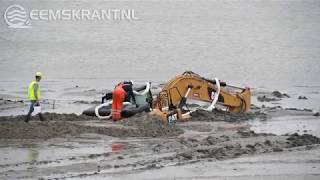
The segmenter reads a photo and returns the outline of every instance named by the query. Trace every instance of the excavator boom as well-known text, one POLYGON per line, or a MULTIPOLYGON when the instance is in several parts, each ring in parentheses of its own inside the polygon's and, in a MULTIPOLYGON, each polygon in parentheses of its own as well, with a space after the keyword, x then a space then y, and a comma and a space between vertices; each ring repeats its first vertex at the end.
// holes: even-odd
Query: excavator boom
POLYGON ((161 114, 162 117, 167 118, 173 112, 178 112, 177 118, 182 120, 182 114, 184 113, 182 108, 186 103, 186 99, 192 99, 212 103, 217 103, 225 107, 228 111, 236 113, 248 111, 250 108, 250 103, 251 95, 250 88, 241 88, 232 86, 228 86, 225 82, 222 82, 217 79, 213 80, 202 77, 199 75, 190 71, 187 71, 182 74, 175 77, 167 82, 159 94, 156 106, 155 108, 156 114, 161 114), (216 96, 217 102, 214 102, 216 96))

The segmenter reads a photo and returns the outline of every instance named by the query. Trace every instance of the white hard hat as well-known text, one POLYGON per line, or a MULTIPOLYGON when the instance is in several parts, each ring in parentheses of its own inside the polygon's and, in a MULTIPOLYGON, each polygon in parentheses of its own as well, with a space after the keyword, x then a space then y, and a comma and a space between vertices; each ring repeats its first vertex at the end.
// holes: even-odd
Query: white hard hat
POLYGON ((38 77, 42 77, 42 73, 40 72, 36 72, 36 76, 38 77))

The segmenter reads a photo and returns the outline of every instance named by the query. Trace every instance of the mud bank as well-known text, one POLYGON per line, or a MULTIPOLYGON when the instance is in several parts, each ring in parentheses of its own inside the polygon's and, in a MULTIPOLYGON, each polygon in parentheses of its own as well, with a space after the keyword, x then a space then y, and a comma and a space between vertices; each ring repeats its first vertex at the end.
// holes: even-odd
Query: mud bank
MULTIPOLYGON (((43 114, 45 121, 40 121, 37 115, 28 123, 24 123, 25 116, 14 116, 0 117, 0 139, 47 139, 51 138, 75 136, 84 133, 93 133, 107 135, 117 137, 152 137, 175 136, 182 134, 184 132, 182 128, 176 125, 171 125, 163 124, 159 117, 143 113, 117 122, 110 120, 102 121, 97 118, 83 115, 69 114, 45 113, 43 114)), ((251 113, 243 113, 237 114, 216 110, 210 112, 199 110, 192 114, 192 121, 213 121, 236 122, 242 122, 257 118, 262 119, 266 118, 266 114, 259 112, 259 111, 251 113)))
POLYGON ((279 152, 289 150, 294 147, 298 147, 317 144, 320 144, 320 139, 314 136, 305 134, 301 135, 295 134, 287 136, 277 136, 270 134, 257 134, 253 132, 245 133, 238 131, 239 136, 227 136, 223 135, 218 137, 212 135, 205 138, 199 141, 192 140, 188 139, 181 139, 181 143, 189 148, 185 152, 177 153, 174 158, 184 161, 189 161, 193 160, 197 161, 202 159, 215 160, 222 160, 239 157, 245 155, 261 154, 262 153, 279 152))
POLYGON ((158 169, 170 166, 184 165, 191 164, 202 161, 206 161, 210 162, 212 161, 232 159, 243 156, 249 156, 266 153, 291 151, 305 149, 306 150, 317 148, 320 142, 319 138, 308 135, 298 135, 296 134, 288 136, 276 136, 264 134, 257 134, 253 132, 250 132, 251 136, 241 136, 238 132, 229 136, 222 135, 220 136, 208 136, 200 140, 185 138, 178 138, 173 141, 163 142, 152 145, 152 154, 162 154, 162 156, 155 156, 152 158, 140 158, 129 160, 133 157, 140 157, 137 154, 129 156, 125 155, 120 157, 119 163, 112 165, 100 164, 99 167, 104 167, 108 169, 104 171, 99 170, 92 173, 85 173, 69 176, 63 176, 60 178, 79 177, 85 177, 106 176, 118 174, 119 175, 126 174, 126 170, 132 168, 132 172, 138 172, 158 169), (115 169, 119 170, 119 172, 107 172, 115 169), (169 152, 175 152, 171 155, 165 155, 169 152), (131 163, 126 163, 127 160, 131 163))
MULTIPOLYGON (((44 113, 45 121, 40 121, 37 115, 28 123, 24 123, 25 116, 0 116, 0 139, 47 139, 59 137, 65 137, 76 136, 83 133, 92 133, 106 135, 116 137, 166 137, 177 136, 183 133, 185 128, 186 129, 194 128, 184 122, 173 125, 162 124, 161 118, 144 113, 116 122, 109 120, 100 120, 97 118, 83 115, 69 114, 44 113)), ((308 115, 312 116, 313 112, 302 110, 298 110, 284 109, 280 107, 274 107, 270 108, 266 107, 262 108, 254 106, 252 111, 248 113, 239 113, 237 114, 224 111, 216 110, 209 112, 202 110, 198 110, 192 113, 192 117, 191 122, 204 122, 208 123, 221 122, 225 122, 229 123, 228 127, 232 129, 234 125, 241 128, 239 123, 245 123, 251 120, 260 120, 265 121, 271 116, 300 115, 308 115)), ((208 129, 208 125, 204 128, 198 127, 203 130, 208 129)), ((244 124, 242 128, 248 128, 248 125, 244 124)))
POLYGON ((30 147, 32 147, 31 155, 36 148, 38 154, 46 154, 50 149, 48 157, 35 158, 31 161, 20 158, 0 163, 0 178, 7 179, 13 179, 24 178, 37 179, 100 178, 106 178, 125 175, 179 165, 189 165, 199 162, 219 161, 241 157, 257 155, 267 153, 274 153, 294 151, 305 151, 313 149, 320 149, 320 138, 307 134, 294 134, 276 135, 268 133, 256 133, 251 130, 246 121, 254 119, 263 119, 268 117, 269 113, 284 114, 289 112, 283 109, 257 108, 252 113, 236 114, 218 111, 209 112, 203 111, 194 112, 192 121, 168 125, 162 124, 161 120, 157 117, 146 114, 140 114, 118 122, 108 120, 102 121, 95 118, 81 115, 48 113, 44 114, 47 120, 42 122, 35 118, 28 123, 23 122, 24 116, 0 117, 0 136, 1 146, 0 151, 11 153, 25 151, 30 155, 30 147), (110 149, 114 143, 124 148, 114 151, 110 149), (21 145, 27 143, 27 146, 21 145))
POLYGON ((75 153, 68 156, 52 156, 47 160, 43 160, 24 161, 16 163, 2 163, 0 166, 2 170, 0 173, 0 177, 4 177, 14 179, 18 178, 57 179, 82 178, 94 179, 98 178, 119 177, 125 175, 161 169, 165 167, 186 166, 199 162, 204 162, 221 161, 241 157, 250 156, 268 153, 274 153, 294 151, 304 151, 314 149, 319 149, 320 138, 309 135, 300 135, 296 134, 285 136, 277 136, 270 134, 257 134, 251 131, 236 131, 226 132, 218 131, 217 133, 204 136, 200 138, 189 138, 184 136, 172 138, 155 138, 145 139, 138 143, 134 140, 124 141, 126 148, 118 152, 110 152, 106 151, 95 153, 89 152, 78 155, 75 153), (25 170, 27 168, 31 169, 25 170))
POLYGON ((261 102, 265 102, 278 101, 282 100, 284 98, 290 98, 290 96, 288 94, 279 92, 280 91, 274 91, 270 94, 269 94, 257 96, 257 100, 261 102))
POLYGON ((218 110, 214 110, 211 112, 210 112, 203 110, 198 110, 192 113, 192 120, 195 121, 216 121, 235 122, 241 122, 250 120, 255 119, 265 119, 267 118, 267 114, 263 113, 264 112, 258 110, 254 111, 245 113, 233 113, 225 111, 218 110))
POLYGON ((39 117, 35 117, 28 123, 24 123, 25 116, 18 116, 0 117, 0 139, 47 139, 59 137, 66 137, 75 136, 84 133, 93 133, 107 135, 115 137, 153 137, 176 136, 184 132, 179 127, 162 124, 160 119, 157 117, 144 114, 137 115, 119 122, 114 122, 110 120, 106 121, 101 121, 94 117, 82 115, 68 114, 44 113, 45 121, 39 121, 39 117))

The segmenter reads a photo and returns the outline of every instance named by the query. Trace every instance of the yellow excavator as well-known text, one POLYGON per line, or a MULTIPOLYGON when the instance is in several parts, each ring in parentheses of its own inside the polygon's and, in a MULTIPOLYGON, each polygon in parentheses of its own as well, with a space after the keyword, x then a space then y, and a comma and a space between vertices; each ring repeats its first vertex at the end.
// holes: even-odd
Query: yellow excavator
MULTIPOLYGON (((235 113, 245 112, 250 109, 251 93, 249 87, 242 88, 234 86, 228 85, 216 78, 214 79, 208 79, 190 71, 187 71, 182 74, 175 77, 166 83, 158 95, 153 96, 150 89, 151 83, 147 82, 144 86, 138 88, 134 88, 133 92, 135 97, 135 105, 128 101, 129 102, 124 102, 124 107, 121 113, 122 117, 129 117, 137 113, 145 111, 156 115, 160 116, 165 123, 173 123, 177 121, 184 121, 190 119, 192 112, 201 109, 208 111, 212 111, 214 108, 218 108, 235 113), (201 103, 206 102, 208 106, 200 106, 196 108, 189 108, 188 102, 192 100, 199 101, 201 103)), ((102 104, 89 108, 83 111, 83 114, 91 116, 96 116, 102 119, 107 119, 111 117, 112 105, 112 92, 108 92, 104 97, 107 102, 102 101, 102 104)), ((195 104, 199 104, 197 101, 195 104)))
POLYGON ((228 85, 216 78, 214 79, 208 79, 201 76, 191 71, 187 71, 182 74, 175 77, 166 83, 161 91, 153 100, 153 109, 151 113, 159 116, 167 123, 172 123, 179 120, 183 121, 191 118, 190 114, 197 109, 189 110, 187 103, 188 98, 189 99, 205 102, 209 104, 206 108, 200 107, 204 110, 211 111, 218 106, 223 109, 230 112, 236 113, 245 112, 249 111, 251 102, 251 92, 249 87, 242 88, 234 86, 228 85))

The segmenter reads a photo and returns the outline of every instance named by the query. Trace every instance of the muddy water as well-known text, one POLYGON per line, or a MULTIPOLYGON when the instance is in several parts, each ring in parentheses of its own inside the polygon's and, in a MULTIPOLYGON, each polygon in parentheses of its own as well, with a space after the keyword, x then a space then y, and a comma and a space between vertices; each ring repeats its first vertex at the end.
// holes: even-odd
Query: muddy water
POLYGON ((102 139, 98 135, 93 136, 89 134, 84 134, 84 135, 70 139, 60 139, 58 138, 49 140, 49 141, 39 143, 39 142, 32 140, 27 140, 22 143, 19 141, 1 141, 2 146, 1 151, 3 155, 1 161, 3 164, 7 164, 27 162, 31 163, 35 161, 53 161, 58 159, 62 159, 67 162, 67 158, 75 154, 79 156, 87 155, 89 151, 93 154, 97 153, 110 152, 112 151, 111 146, 113 139, 109 138, 102 139), (17 152, 20 155, 17 158, 17 152))
MULTIPOLYGON (((148 138, 140 138, 142 139, 130 138, 122 139, 94 134, 82 134, 82 136, 65 139, 56 138, 43 142, 32 141, 32 140, 21 143, 21 141, 1 141, 2 146, 0 149, 1 155, 1 169, 0 173, 2 178, 8 177, 13 178, 23 177, 28 178, 42 177, 46 179, 55 178, 62 178, 76 176, 86 173, 88 175, 99 172, 110 173, 117 172, 120 165, 125 165, 120 171, 124 171, 127 165, 131 167, 127 170, 132 169, 132 163, 141 162, 141 166, 144 166, 142 161, 148 161, 154 159, 172 155, 175 153, 173 152, 168 152, 157 155, 151 150, 155 145, 164 143, 164 139, 148 138), (63 171, 56 171, 57 168, 63 168, 63 171), (115 145, 121 145, 121 148, 115 148, 115 145), (10 174, 13 170, 16 174, 10 174)), ((170 143, 170 138, 166 140, 166 143, 170 143)))
MULTIPOLYGON (((119 177, 109 176, 108 179, 143 179, 146 177, 154 177, 159 180, 166 179, 182 179, 180 180, 197 179, 201 180, 210 179, 216 180, 223 179, 251 180, 260 179, 264 180, 271 179, 290 179, 295 180, 306 179, 315 180, 319 178, 320 167, 318 162, 319 160, 320 151, 319 148, 307 152, 303 151, 291 152, 286 152, 274 154, 268 154, 249 157, 246 157, 223 161, 206 162, 196 163, 189 165, 171 167, 167 167, 157 170, 146 171, 134 174, 127 175, 123 175, 119 177)), ((95 177, 97 179, 102 179, 107 177, 105 175, 103 178, 95 177)))
MULTIPOLYGON (((199 1, 89 1, 85 0, 72 2, 62 0, 52 2, 48 0, 27 2, 10 0, 0 2, 1 15, 7 6, 17 3, 28 9, 99 8, 134 8, 140 20, 135 22, 40 22, 34 23, 32 28, 19 30, 7 28, 3 20, 0 21, 0 89, 1 106, 0 115, 26 114, 27 102, 9 102, 5 100, 26 100, 26 87, 36 71, 42 71, 45 75, 41 84, 44 99, 43 106, 45 111, 56 112, 80 113, 84 109, 91 106, 93 101, 99 101, 102 94, 120 80, 132 79, 137 82, 152 81, 156 86, 173 76, 187 70, 192 70, 206 77, 217 77, 238 86, 249 85, 254 91, 253 104, 260 106, 307 109, 319 111, 320 92, 319 81, 319 54, 320 8, 319 1, 237 1, 223 2, 207 0, 199 1), (257 102, 257 96, 264 94, 270 95, 275 89, 288 94, 292 97, 270 102, 257 102), (300 95, 308 96, 308 100, 297 100, 300 95)), ((180 138, 119 138, 93 134, 77 135, 73 137, 60 138, 45 140, 1 140, 0 154, 1 166, 0 179, 31 178, 86 178, 140 179, 177 177, 183 179, 220 179, 220 176, 247 179, 257 177, 277 179, 319 179, 319 149, 314 145, 318 140, 307 135, 300 139, 295 136, 290 140, 283 136, 263 135, 247 132, 250 124, 256 132, 283 134, 293 132, 319 134, 318 118, 312 116, 313 112, 307 115, 291 116, 285 114, 273 117, 267 121, 253 120, 243 124, 231 122, 193 122, 188 125, 181 125, 185 132, 180 138), (124 145, 122 150, 115 152, 111 150, 113 142, 124 145), (274 153, 267 157, 251 157, 248 163, 248 156, 267 152, 274 153), (246 156, 240 159, 220 161, 240 156, 246 156), (245 132, 237 133, 238 129, 245 129, 245 132), (299 145, 302 149, 291 149, 299 145), (186 163, 186 166, 174 167, 186 163), (201 163, 189 165, 198 161, 201 163), (280 168, 282 173, 276 173, 280 168), (294 153, 282 152, 287 150, 294 153)), ((5 127, 8 131, 17 124, 5 127)))
POLYGON ((279 135, 296 133, 303 134, 312 134, 318 137, 320 137, 320 119, 310 116, 284 116, 282 117, 277 117, 270 119, 266 121, 250 121, 251 129, 256 132, 259 133, 273 133, 279 135))
MULTIPOLYGON (((192 70, 210 78, 217 77, 236 85, 248 85, 254 88, 265 88, 271 90, 285 90, 293 94, 318 93, 313 95, 319 100, 319 56, 320 42, 318 34, 320 27, 319 1, 314 0, 300 1, 238 1, 224 2, 207 0, 197 1, 99 1, 90 2, 85 0, 74 2, 65 1, 51 2, 47 0, 27 2, 10 0, 0 2, 0 13, 2 14, 7 6, 16 3, 24 6, 27 10, 44 8, 48 9, 85 8, 89 9, 100 8, 133 8, 140 20, 132 22, 106 22, 76 21, 64 22, 58 21, 44 22, 34 22, 32 28, 26 29, 9 29, 3 20, 0 24, 0 54, 0 95, 21 99, 26 99, 26 88, 33 75, 34 71, 42 71, 45 75, 42 84, 43 98, 60 101, 62 111, 67 109, 66 100, 100 100, 100 92, 111 88, 119 80, 133 79, 135 81, 151 81, 158 84, 186 70, 192 70), (98 92, 89 91, 94 89, 98 92)), ((319 108, 317 104, 311 103, 311 108, 319 108)), ((15 112, 6 111, 7 115, 15 112)), ((76 107, 73 111, 79 111, 76 107)))

